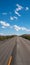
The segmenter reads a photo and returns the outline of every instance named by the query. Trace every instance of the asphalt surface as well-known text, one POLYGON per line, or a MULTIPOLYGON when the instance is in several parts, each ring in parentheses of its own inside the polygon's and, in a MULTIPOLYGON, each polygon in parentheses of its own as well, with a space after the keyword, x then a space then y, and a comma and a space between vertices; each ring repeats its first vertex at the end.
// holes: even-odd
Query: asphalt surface
POLYGON ((3 40, 5 41, 0 41, 0 65, 8 65, 8 61, 10 57, 13 52, 12 52, 16 43, 15 39, 16 41, 16 38, 11 38, 13 39, 3 40))
POLYGON ((25 39, 20 37, 20 39, 18 36, 17 41, 17 58, 16 62, 17 60, 17 65, 30 65, 30 41, 29 41, 25 39))
MULTIPOLYGON (((15 56, 16 55, 14 60, 14 64, 11 65, 30 65, 30 41, 20 37, 15 37, 17 38, 13 38, 5 41, 0 41, 0 65, 7 65, 7 62, 9 58, 10 57, 12 52, 15 45, 16 44, 18 45, 15 47, 18 47, 14 50, 16 50, 15 56), (16 61, 15 62, 15 60, 16 60, 16 61)), ((14 52, 13 51, 13 53, 14 53, 14 52)))

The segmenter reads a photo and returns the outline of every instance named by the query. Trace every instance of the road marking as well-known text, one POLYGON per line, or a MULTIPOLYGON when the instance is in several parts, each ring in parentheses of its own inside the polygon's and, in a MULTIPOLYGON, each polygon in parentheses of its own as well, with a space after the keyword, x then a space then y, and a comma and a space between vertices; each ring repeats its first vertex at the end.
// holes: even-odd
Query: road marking
POLYGON ((13 57, 11 55, 8 61, 8 65, 11 65, 11 63, 13 59, 13 57))

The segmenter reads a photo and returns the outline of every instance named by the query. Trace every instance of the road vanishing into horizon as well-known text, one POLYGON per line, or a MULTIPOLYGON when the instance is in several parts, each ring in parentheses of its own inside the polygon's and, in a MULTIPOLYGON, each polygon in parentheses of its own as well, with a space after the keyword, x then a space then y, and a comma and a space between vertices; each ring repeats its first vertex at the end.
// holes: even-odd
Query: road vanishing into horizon
POLYGON ((12 65, 30 65, 30 41, 21 37, 14 37, 14 38, 2 41, 0 41, 0 65, 6 65, 10 65, 10 64, 8 64, 8 59, 10 63, 9 57, 10 58, 13 54, 15 58, 14 61, 12 58, 13 62, 11 62, 11 64, 12 65), (16 47, 16 48, 15 49, 15 47, 16 47), (14 49, 14 50, 13 51, 13 49, 14 49))

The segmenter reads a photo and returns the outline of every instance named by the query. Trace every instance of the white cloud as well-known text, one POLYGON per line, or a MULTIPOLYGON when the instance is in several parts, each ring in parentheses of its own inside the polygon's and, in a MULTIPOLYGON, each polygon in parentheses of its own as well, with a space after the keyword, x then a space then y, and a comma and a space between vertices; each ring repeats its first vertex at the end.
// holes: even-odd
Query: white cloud
POLYGON ((15 25, 14 24, 14 29, 17 31, 21 30, 24 31, 30 32, 30 29, 25 28, 27 27, 22 27, 15 25))
POLYGON ((2 28, 5 28, 5 26, 2 26, 2 28))
POLYGON ((14 18, 15 19, 17 20, 18 19, 15 15, 14 18))
POLYGON ((19 11, 23 9, 23 7, 21 5, 17 4, 16 3, 17 8, 15 9, 15 13, 16 15, 21 16, 18 12, 19 11))
POLYGON ((12 17, 11 15, 10 20, 12 20, 16 19, 17 21, 17 17, 15 16, 12 17))
POLYGON ((23 8, 21 5, 17 4, 15 5, 19 8, 16 8, 16 11, 22 10, 23 8))
POLYGON ((14 19, 11 15, 10 20, 14 20, 14 19))
POLYGON ((30 29, 28 29, 25 27, 21 27, 21 29, 26 31, 30 31, 30 29))
POLYGON ((27 10, 25 11, 29 10, 29 7, 25 7, 25 8, 22 6, 18 4, 16 4, 17 8, 16 6, 15 13, 16 15, 21 16, 21 14, 19 14, 19 10, 20 11, 23 9, 27 10))
POLYGON ((0 21, 0 23, 2 26, 2 28, 7 27, 11 26, 9 25, 11 24, 4 22, 6 21, 0 21))
POLYGON ((29 7, 26 7, 25 11, 26 9, 26 11, 29 10, 29 7))
POLYGON ((15 13, 16 14, 19 16, 21 16, 16 10, 15 13))
POLYGON ((21 30, 24 31, 30 32, 30 29, 26 28, 27 27, 22 27, 15 25, 11 26, 10 24, 3 21, 0 21, 1 26, 2 24, 2 28, 3 28, 7 27, 15 29, 17 31, 21 30))
POLYGON ((2 15, 6 15, 8 14, 4 12, 3 14, 2 12, 2 15))
POLYGON ((14 28, 17 32, 18 31, 21 29, 19 26, 15 25, 14 24, 14 28))

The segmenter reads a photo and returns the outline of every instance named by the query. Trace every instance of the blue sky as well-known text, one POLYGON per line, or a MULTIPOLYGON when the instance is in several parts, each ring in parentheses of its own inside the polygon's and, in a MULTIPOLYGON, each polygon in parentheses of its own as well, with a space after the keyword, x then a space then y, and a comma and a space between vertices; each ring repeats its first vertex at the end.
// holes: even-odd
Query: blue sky
POLYGON ((23 34, 30 34, 30 0, 0 0, 0 34, 3 35, 9 35, 14 34, 18 35, 23 34))

